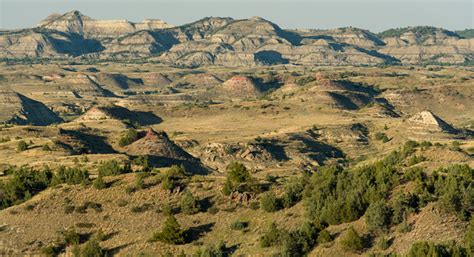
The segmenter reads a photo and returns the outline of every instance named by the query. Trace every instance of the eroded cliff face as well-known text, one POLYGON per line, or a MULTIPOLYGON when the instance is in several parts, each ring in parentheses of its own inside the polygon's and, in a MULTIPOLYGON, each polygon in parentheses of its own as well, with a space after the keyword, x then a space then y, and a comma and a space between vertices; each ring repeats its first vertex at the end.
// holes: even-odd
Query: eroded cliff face
POLYGON ((55 30, 63 32, 75 33, 83 35, 87 38, 96 38, 119 37, 124 35, 142 30, 151 30, 169 28, 173 26, 163 21, 156 19, 150 19, 135 23, 125 20, 96 20, 82 14, 78 11, 72 11, 62 15, 56 14, 51 15, 39 23, 39 27, 55 30))
POLYGON ((430 61, 448 63, 463 63, 472 59, 472 54, 474 51, 474 39, 464 39, 447 31, 441 29, 433 30, 433 29, 424 33, 420 33, 416 28, 412 28, 399 35, 385 38, 384 39, 386 46, 381 49, 380 52, 394 57, 401 60, 403 63, 414 64, 422 62, 430 61))
POLYGON ((47 58, 66 58, 107 59, 112 58, 141 59, 145 58, 171 65, 194 67, 206 65, 245 66, 284 64, 307 65, 374 65, 400 63, 405 64, 444 63, 458 64, 470 62, 474 59, 474 39, 465 39, 453 32, 433 27, 419 27, 394 29, 378 34, 365 30, 351 27, 326 30, 284 30, 277 25, 260 17, 238 20, 230 18, 208 17, 189 24, 174 27, 160 20, 147 20, 135 23, 124 20, 95 20, 76 11, 61 14, 52 14, 44 20, 35 28, 16 31, 8 31, 0 33, 0 57, 15 58, 24 57, 47 58))
POLYGON ((62 120, 57 114, 52 111, 42 103, 10 90, 0 90, 0 108, 3 112, 0 112, 0 123, 12 123, 26 125, 24 124, 41 125, 49 125, 55 123, 61 122, 62 120))

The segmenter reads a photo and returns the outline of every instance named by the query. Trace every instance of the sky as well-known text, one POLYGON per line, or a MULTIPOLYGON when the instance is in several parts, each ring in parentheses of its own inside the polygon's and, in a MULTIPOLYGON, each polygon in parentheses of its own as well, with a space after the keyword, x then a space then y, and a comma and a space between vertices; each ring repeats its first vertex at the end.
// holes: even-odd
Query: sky
POLYGON ((126 19, 134 22, 152 18, 161 19, 174 25, 182 25, 208 16, 231 17, 238 19, 259 16, 271 21, 286 29, 303 28, 323 29, 350 26, 368 29, 374 32, 378 32, 391 28, 422 25, 440 27, 452 30, 457 30, 474 27, 474 0, 238 0, 114 0, 0 0, 0 29, 12 29, 32 27, 51 13, 62 13, 77 9, 84 14, 96 19, 126 19))

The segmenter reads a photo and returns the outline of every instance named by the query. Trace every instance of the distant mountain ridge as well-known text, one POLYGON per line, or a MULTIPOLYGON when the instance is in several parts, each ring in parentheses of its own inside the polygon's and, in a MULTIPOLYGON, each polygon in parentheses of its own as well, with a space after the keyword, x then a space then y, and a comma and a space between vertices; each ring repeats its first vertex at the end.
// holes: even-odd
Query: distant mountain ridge
POLYGON ((77 11, 73 11, 63 14, 51 14, 35 28, 0 32, 0 58, 41 58, 82 59, 90 60, 105 59, 146 60, 177 66, 194 67, 208 65, 241 66, 285 64, 300 65, 370 65, 393 64, 423 64, 432 63, 465 64, 474 62, 474 39, 470 35, 470 30, 461 31, 462 36, 455 32, 435 27, 412 27, 391 29, 377 34, 363 29, 349 27, 325 30, 286 30, 271 22, 259 17, 237 20, 230 18, 208 17, 195 22, 179 26, 173 26, 161 20, 147 20, 136 23, 123 20, 95 20, 77 11))

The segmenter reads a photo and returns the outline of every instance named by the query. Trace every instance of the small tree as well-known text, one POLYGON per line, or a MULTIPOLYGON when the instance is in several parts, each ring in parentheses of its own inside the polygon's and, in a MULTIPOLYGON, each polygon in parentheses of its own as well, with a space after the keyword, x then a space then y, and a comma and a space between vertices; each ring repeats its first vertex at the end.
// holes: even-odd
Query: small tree
POLYGON ((185 178, 188 174, 183 166, 172 165, 166 172, 162 181, 162 185, 163 189, 169 190, 173 190, 175 188, 180 185, 180 181, 185 178))
POLYGON ((260 199, 260 208, 267 212, 275 212, 279 210, 281 206, 279 199, 271 192, 267 192, 263 194, 262 195, 260 199))
POLYGON ((93 240, 89 240, 82 248, 81 255, 79 256, 84 257, 101 257, 106 256, 106 255, 105 251, 101 248, 99 244, 96 240, 92 239, 93 240))
POLYGON ((122 136, 119 141, 119 145, 123 147, 132 143, 138 139, 138 133, 134 128, 127 130, 125 134, 123 135, 122 136))
POLYGON ((44 151, 49 151, 47 152, 51 151, 51 149, 48 144, 44 144, 42 147, 43 152, 44 151))
POLYGON ((27 150, 28 146, 28 144, 23 140, 22 140, 18 142, 17 147, 17 151, 21 152, 27 150))
POLYGON ((189 190, 186 190, 181 198, 180 203, 180 207, 182 212, 189 215, 199 212, 199 204, 197 200, 189 190))
POLYGON ((317 242, 318 244, 322 244, 327 243, 332 241, 333 239, 330 233, 326 230, 321 230, 323 231, 320 231, 317 238, 317 242))
POLYGON ((100 175, 97 177, 98 178, 94 180, 93 184, 94 188, 99 189, 99 190, 102 189, 106 188, 106 184, 104 180, 103 179, 102 175, 100 175))
POLYGON ((240 184, 248 182, 251 180, 251 176, 249 172, 243 164, 235 162, 227 166, 227 168, 226 181, 224 185, 223 192, 226 195, 230 195, 240 184))
POLYGON ((161 231, 153 234, 152 239, 153 240, 161 241, 165 243, 172 244, 184 244, 185 242, 184 232, 181 228, 175 217, 173 215, 169 215, 161 231))
POLYGON ((111 160, 103 163, 98 167, 98 171, 99 175, 106 176, 118 175, 123 173, 123 169, 122 168, 116 160, 111 160))
POLYGON ((369 230, 374 231, 383 231, 389 228, 391 217, 391 208, 386 204, 382 200, 377 202, 370 205, 366 212, 366 222, 369 229, 369 230))
POLYGON ((272 222, 267 230, 260 239, 260 246, 263 247, 269 247, 277 245, 282 243, 287 232, 282 229, 279 229, 276 223, 272 222))
POLYGON ((343 237, 341 242, 344 249, 352 251, 361 251, 363 248, 363 240, 355 230, 353 227, 350 227, 344 237, 343 237))

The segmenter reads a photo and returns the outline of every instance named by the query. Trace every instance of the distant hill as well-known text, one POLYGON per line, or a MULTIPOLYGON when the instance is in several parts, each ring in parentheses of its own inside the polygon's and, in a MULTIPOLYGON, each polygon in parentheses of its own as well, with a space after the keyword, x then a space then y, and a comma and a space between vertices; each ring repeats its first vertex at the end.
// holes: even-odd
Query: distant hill
POLYGON ((466 29, 464 30, 460 30, 456 31, 457 34, 463 38, 470 39, 470 38, 474 38, 474 29, 466 29))
POLYGON ((72 11, 64 14, 52 14, 39 23, 38 27, 9 31, 1 31, 0 36, 0 58, 71 59, 93 61, 103 59, 126 60, 146 60, 175 66, 192 67, 211 65, 234 66, 278 65, 282 64, 297 65, 362 65, 367 66, 401 64, 427 64, 431 63, 464 64, 472 63, 474 47, 473 30, 455 32, 440 28, 424 26, 400 28, 395 28, 376 34, 364 29, 350 27, 324 30, 287 30, 270 21, 260 17, 236 20, 231 18, 207 17, 191 23, 179 26, 173 26, 161 20, 147 20, 136 23, 125 20, 96 20, 77 11, 72 11))

